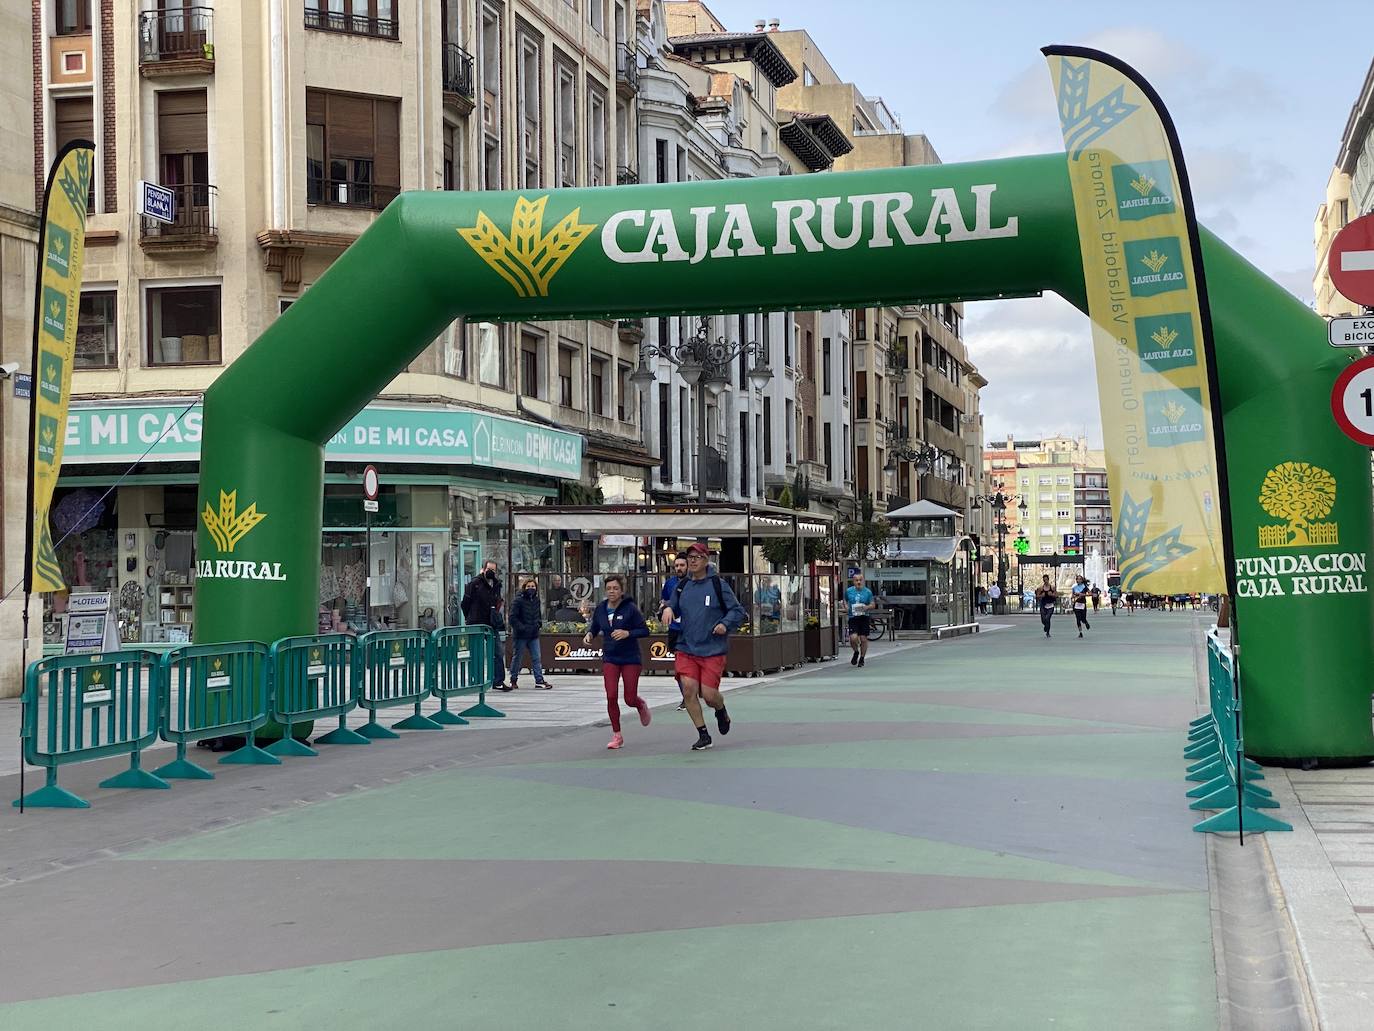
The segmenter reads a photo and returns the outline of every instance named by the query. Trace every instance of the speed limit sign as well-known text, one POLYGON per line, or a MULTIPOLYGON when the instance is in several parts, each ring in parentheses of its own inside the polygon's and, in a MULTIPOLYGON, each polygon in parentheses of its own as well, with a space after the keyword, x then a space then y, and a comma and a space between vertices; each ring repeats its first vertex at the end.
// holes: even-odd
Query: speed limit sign
POLYGON ((1331 402, 1334 417, 1341 430, 1354 441, 1368 447, 1374 447, 1374 356, 1367 356, 1351 364, 1339 375, 1333 389, 1331 402))

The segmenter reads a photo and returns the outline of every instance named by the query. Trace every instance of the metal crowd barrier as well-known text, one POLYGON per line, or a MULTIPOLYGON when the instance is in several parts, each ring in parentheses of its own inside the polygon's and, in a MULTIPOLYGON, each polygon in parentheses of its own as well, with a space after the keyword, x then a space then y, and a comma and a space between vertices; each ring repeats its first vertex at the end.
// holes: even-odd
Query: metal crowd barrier
POLYGON ((258 641, 208 645, 183 645, 169 651, 162 658, 164 690, 161 738, 176 744, 176 760, 154 771, 163 778, 212 779, 213 774, 186 759, 187 744, 209 738, 243 736, 245 745, 219 760, 223 764, 279 764, 281 760, 255 745, 252 733, 267 723, 269 716, 268 647, 258 641))
POLYGON ((504 718, 504 713, 487 704, 486 693, 493 683, 492 649, 498 645, 491 627, 478 625, 437 629, 433 634, 430 686, 432 694, 440 699, 440 710, 431 718, 437 723, 452 725, 466 724, 469 718, 504 718), (479 696, 477 703, 456 715, 448 709, 449 698, 475 693, 479 696))
POLYGON ((92 655, 59 656, 35 661, 27 669, 22 700, 21 736, 25 763, 45 769, 45 785, 13 802, 14 807, 89 808, 89 803, 56 783, 59 766, 124 754, 130 755, 130 769, 99 783, 101 788, 170 788, 166 780, 141 768, 141 750, 157 741, 162 682, 157 654, 145 650, 131 649, 92 655))
POLYGON ((1279 807, 1270 791, 1256 782, 1263 779, 1260 766, 1245 757, 1242 723, 1242 691, 1238 669, 1229 642, 1223 640, 1217 627, 1213 626, 1207 635, 1210 712, 1190 723, 1189 744, 1183 756, 1196 761, 1188 769, 1187 779, 1199 785, 1188 792, 1192 810, 1222 810, 1193 826, 1198 832, 1237 832, 1292 831, 1292 826, 1258 811, 1279 807))
POLYGON ((372 631, 360 636, 354 658, 355 689, 360 707, 368 711, 368 720, 358 732, 369 739, 393 739, 399 737, 393 729, 422 730, 442 730, 444 726, 421 714, 421 702, 429 693, 429 661, 430 633, 418 630, 372 631), (387 729, 377 722, 377 709, 412 704, 414 713, 387 729))
POLYGON ((264 749, 275 756, 319 756, 317 751, 294 737, 294 725, 337 717, 338 727, 317 738, 315 743, 334 744, 369 744, 369 739, 346 727, 346 714, 357 705, 356 683, 352 675, 354 656, 354 638, 346 633, 284 638, 274 643, 269 651, 272 682, 270 714, 272 720, 283 727, 283 736, 264 749))

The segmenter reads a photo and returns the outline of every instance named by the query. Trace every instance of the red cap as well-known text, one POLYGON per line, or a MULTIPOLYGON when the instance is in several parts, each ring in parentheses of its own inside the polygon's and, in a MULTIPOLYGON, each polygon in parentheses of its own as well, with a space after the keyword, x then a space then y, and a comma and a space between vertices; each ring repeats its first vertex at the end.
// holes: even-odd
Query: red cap
POLYGON ((709 547, 703 542, 697 541, 688 546, 685 553, 698 553, 709 557, 710 551, 709 547))

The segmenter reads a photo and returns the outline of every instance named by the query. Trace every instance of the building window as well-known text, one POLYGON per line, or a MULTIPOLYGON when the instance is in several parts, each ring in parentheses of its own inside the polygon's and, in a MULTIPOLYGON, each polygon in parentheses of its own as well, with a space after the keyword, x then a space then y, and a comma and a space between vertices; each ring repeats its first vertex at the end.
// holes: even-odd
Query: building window
POLYGON ((393 0, 306 0, 305 25, 310 28, 390 39, 396 39, 398 35, 393 0))
POLYGON ((620 421, 633 424, 636 420, 634 407, 631 403, 631 389, 629 378, 631 371, 630 363, 620 362, 617 366, 617 415, 620 421))
POLYGON ((772 452, 772 431, 771 408, 771 399, 766 395, 763 399, 763 460, 765 465, 771 465, 773 461, 772 452))
POLYGON ((794 404, 789 398, 784 400, 784 424, 785 462, 789 465, 794 464, 794 404))
POLYGON ((784 367, 788 369, 793 368, 793 339, 795 328, 791 315, 786 315, 783 321, 783 335, 784 367))
POLYGON ((805 457, 810 461, 816 461, 816 452, 815 421, 813 416, 807 415, 805 418, 805 457))
POLYGON ((855 339, 861 341, 867 339, 867 309, 856 309, 854 315, 855 339))
MULTIPOLYGON (((93 106, 93 97, 86 96, 59 99, 54 102, 54 156, 68 143, 77 140, 95 141, 93 106)), ((87 198, 87 211, 95 211, 95 200, 96 174, 91 174, 87 198)))
POLYGON ((587 152, 589 167, 589 186, 600 186, 608 184, 606 159, 607 151, 607 102, 605 94, 590 82, 587 95, 588 111, 588 137, 587 152))
POLYGON ((147 361, 149 365, 218 364, 221 359, 220 286, 201 286, 152 288, 146 290, 147 361))
POLYGON ((500 128, 504 120, 501 108, 501 30, 499 9, 484 4, 481 10, 481 32, 478 39, 478 62, 482 84, 481 110, 483 142, 480 189, 500 189, 502 184, 501 165, 501 139, 500 128))
POLYGON ((574 366, 576 353, 574 349, 560 346, 558 357, 559 403, 565 407, 573 407, 575 403, 574 382, 574 366))
POLYGON ((520 362, 521 392, 523 396, 539 400, 543 395, 540 354, 542 343, 540 338, 528 333, 521 333, 520 362))
POLYGON ((89 34, 91 29, 90 0, 57 0, 56 6, 55 35, 89 34))
POLYGON ((658 401, 659 428, 658 443, 660 454, 660 481, 666 484, 673 482, 673 460, 671 424, 672 417, 671 390, 668 384, 659 384, 658 401))
POLYGON ((841 372, 842 394, 845 398, 849 398, 851 373, 850 364, 850 342, 846 340, 842 342, 842 357, 841 361, 842 367, 841 372))
POLYGON ((450 324, 445 332, 443 340, 443 371, 445 375, 464 379, 468 376, 467 353, 467 335, 464 323, 461 321, 450 324))
POLYGON ((589 397, 591 414, 604 417, 606 412, 607 358, 594 356, 590 360, 590 378, 589 397))
POLYGON ((826 477, 829 482, 833 480, 832 427, 828 421, 823 427, 823 460, 826 472, 826 477))
POLYGON ((516 93, 518 123, 520 127, 519 152, 520 184, 521 188, 537 188, 542 185, 541 173, 542 129, 542 48, 540 40, 522 27, 518 32, 518 55, 516 93))
POLYGON ((823 337, 822 344, 822 392, 826 397, 831 394, 832 371, 831 366, 831 337, 823 337))
POLYGON ((850 430, 847 423, 842 428, 843 441, 842 454, 842 460, 844 481, 847 483, 851 480, 850 459, 851 448, 850 445, 850 430))
POLYGON ((587 0, 587 7, 588 23, 593 30, 602 36, 606 36, 606 15, 605 6, 606 0, 587 0))
POLYGON ((661 183, 667 182, 667 153, 668 141, 660 138, 655 140, 655 158, 656 182, 661 183))
POLYGON ((574 69, 561 61, 555 61, 555 83, 554 112, 556 123, 558 182, 559 187, 572 187, 578 184, 576 98, 577 77, 574 69))
POLYGON ((307 203, 382 209, 398 194, 400 182, 399 102, 387 99, 307 89, 307 203))
POLYGON ((78 320, 74 362, 74 368, 110 368, 117 365, 118 350, 117 343, 117 296, 114 290, 84 291, 81 296, 78 320))
POLYGON ((504 325, 483 322, 467 326, 475 334, 475 340, 470 340, 470 346, 475 342, 479 366, 478 371, 479 379, 482 384, 502 389, 506 388, 506 371, 507 363, 504 342, 504 325))
POLYGON ((460 127, 446 123, 443 130, 443 188, 450 191, 462 189, 464 180, 464 133, 460 127))

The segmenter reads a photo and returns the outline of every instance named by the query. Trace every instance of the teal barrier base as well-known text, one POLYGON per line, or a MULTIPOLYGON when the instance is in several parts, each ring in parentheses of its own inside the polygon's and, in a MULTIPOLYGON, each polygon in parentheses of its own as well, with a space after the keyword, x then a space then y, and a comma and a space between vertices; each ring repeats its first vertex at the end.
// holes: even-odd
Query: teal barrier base
POLYGON ((22 806, 26 808, 53 808, 76 809, 90 808, 90 803, 56 784, 56 769, 48 769, 46 785, 11 803, 14 808, 22 806))
POLYGON ((163 778, 141 768, 138 763, 138 756, 135 754, 128 770, 100 782, 99 787, 113 789, 125 788, 138 789, 170 789, 171 785, 163 778))
POLYGON ((1206 740, 1190 747, 1186 748, 1183 754, 1183 758, 1187 760, 1198 760, 1210 756, 1218 754, 1219 750, 1215 742, 1211 740, 1206 740))
POLYGON ((435 722, 447 726, 452 726, 469 725, 469 721, 446 708, 446 699, 444 705, 430 717, 435 722))
MULTIPOLYGON (((1196 824, 1193 831, 1216 833, 1237 832, 1241 829, 1237 808, 1232 807, 1196 824)), ((1244 829, 1246 833, 1261 833, 1269 831, 1292 831, 1292 826, 1247 807, 1243 815, 1244 829)))
POLYGON ((1191 799, 1208 796, 1225 788, 1234 789, 1229 776, 1224 774, 1189 790, 1185 796, 1191 799))
POLYGON ((186 758, 186 745, 180 741, 177 745, 177 755, 174 761, 163 766, 154 771, 157 776, 167 779, 205 780, 214 779, 214 775, 209 771, 193 763, 186 758))
POLYGON ((478 704, 460 712, 459 715, 463 717, 490 718, 504 718, 506 714, 488 705, 485 701, 478 702, 478 704))
POLYGON ((1224 761, 1217 759, 1200 768, 1195 771, 1188 773, 1185 779, 1191 782, 1206 782, 1226 774, 1226 767, 1224 761))
POLYGON ((1189 722, 1190 729, 1194 729, 1206 727, 1210 725, 1212 718, 1210 714, 1201 716, 1189 722))
POLYGON ((363 745, 370 744, 369 739, 350 729, 346 725, 346 720, 345 716, 339 716, 339 726, 333 730, 315 739, 314 744, 339 745, 363 745))
MULTIPOLYGON (((1193 810, 1209 810, 1224 809, 1235 802, 1237 793, 1234 787, 1229 785, 1207 796, 1199 798, 1188 806, 1193 810)), ((1271 798, 1261 796, 1247 789, 1244 793, 1243 799, 1246 809, 1279 808, 1279 803, 1271 798)))
POLYGON ((265 751, 272 755, 280 757, 317 757, 319 752, 290 735, 286 735, 266 746, 265 751))
POLYGON ((219 764, 240 765, 281 765, 280 759, 254 744, 251 735, 247 739, 245 745, 219 760, 219 764))
POLYGON ((365 738, 376 740, 389 739, 399 739, 399 735, 376 722, 375 723, 375 711, 368 721, 361 726, 357 732, 365 738))
POLYGON ((417 712, 410 716, 392 725, 392 729, 421 731, 440 730, 446 729, 442 724, 417 712))

